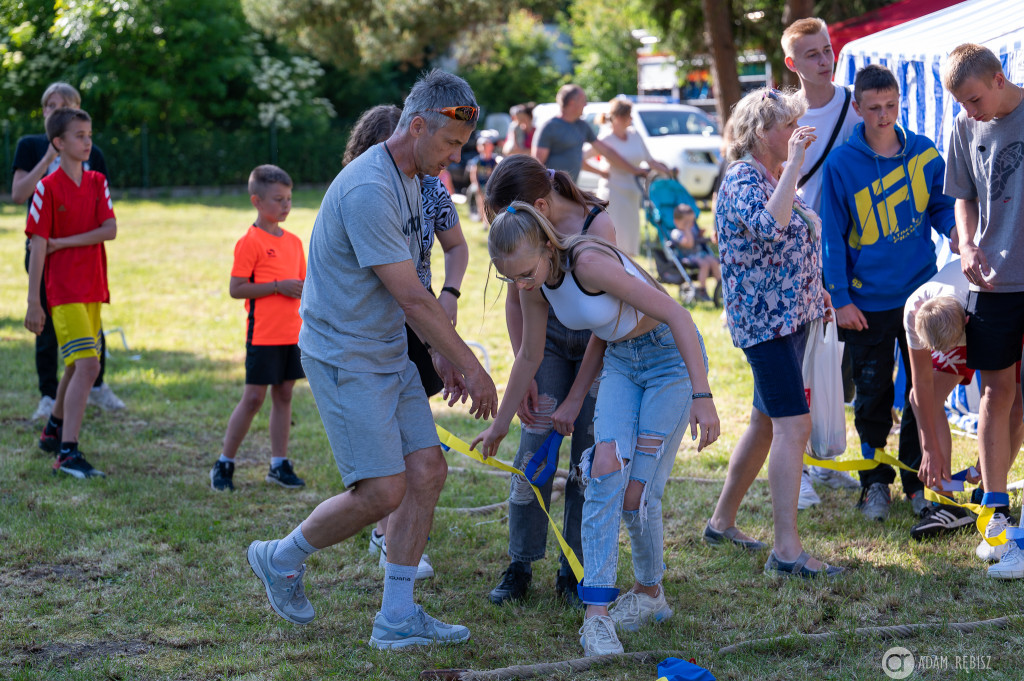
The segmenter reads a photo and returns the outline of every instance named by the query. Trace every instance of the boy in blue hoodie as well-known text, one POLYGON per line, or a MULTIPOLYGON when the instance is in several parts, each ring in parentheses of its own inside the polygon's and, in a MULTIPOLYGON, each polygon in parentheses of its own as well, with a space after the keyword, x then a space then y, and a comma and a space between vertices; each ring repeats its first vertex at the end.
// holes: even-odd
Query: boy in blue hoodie
MULTIPOLYGON (((897 80, 887 68, 869 64, 855 75, 854 105, 863 120, 846 143, 832 152, 825 161, 822 200, 824 278, 836 309, 836 317, 852 359, 856 396, 854 404, 855 425, 861 440, 862 456, 873 460, 876 451, 883 450, 892 425, 894 344, 899 343, 907 377, 910 373, 907 344, 901 311, 910 295, 937 272, 935 252, 930 233, 933 229, 944 237, 955 231, 954 201, 942 193, 946 165, 932 141, 899 126, 900 96, 897 80)), ((891 500, 889 485, 896 479, 892 466, 882 464, 861 473, 861 496, 857 506, 867 518, 882 521, 887 517, 891 500)), ((916 470, 922 458, 914 411, 905 407, 899 436, 899 461, 916 470)), ((915 474, 901 469, 903 488, 918 515, 926 508, 922 484, 915 474)), ((908 380, 904 403, 910 405, 908 380)))

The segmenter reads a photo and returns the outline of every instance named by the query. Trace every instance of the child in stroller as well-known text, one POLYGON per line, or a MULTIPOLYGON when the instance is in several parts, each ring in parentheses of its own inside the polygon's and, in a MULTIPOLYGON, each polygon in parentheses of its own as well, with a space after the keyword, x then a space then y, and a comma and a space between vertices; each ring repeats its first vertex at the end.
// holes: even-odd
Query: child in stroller
POLYGON ((701 228, 696 224, 696 214, 694 208, 687 203, 676 204, 673 213, 674 227, 670 234, 671 247, 675 250, 680 262, 684 268, 697 268, 697 287, 694 300, 705 302, 711 302, 706 289, 708 276, 716 280, 716 290, 720 286, 721 276, 719 260, 710 247, 711 240, 703 236, 701 228))
POLYGON ((651 182, 648 191, 644 192, 645 213, 649 223, 656 228, 659 247, 652 249, 659 280, 665 283, 680 285, 680 298, 683 302, 704 301, 713 301, 716 306, 722 306, 720 263, 711 246, 712 241, 704 237, 696 221, 700 209, 688 191, 673 177, 659 177, 651 182), (709 278, 716 280, 713 298, 708 296, 706 285, 709 278))

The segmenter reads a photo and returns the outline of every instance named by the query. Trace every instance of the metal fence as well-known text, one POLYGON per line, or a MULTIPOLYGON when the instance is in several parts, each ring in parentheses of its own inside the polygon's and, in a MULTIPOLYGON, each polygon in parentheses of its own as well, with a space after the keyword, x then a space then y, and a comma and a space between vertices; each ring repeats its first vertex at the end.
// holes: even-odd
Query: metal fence
MULTIPOLYGON (((298 183, 327 183, 339 172, 350 125, 347 121, 334 120, 317 126, 316 130, 296 126, 291 129, 236 127, 214 125, 171 131, 155 131, 145 124, 134 129, 96 128, 93 141, 104 151, 111 186, 117 188, 150 188, 180 186, 216 186, 245 184, 253 167, 265 163, 272 163, 283 168, 298 183)), ((0 152, 3 162, 0 172, 0 194, 10 189, 13 174, 12 167, 17 141, 23 135, 41 133, 38 121, 2 120, 0 124, 0 152)))

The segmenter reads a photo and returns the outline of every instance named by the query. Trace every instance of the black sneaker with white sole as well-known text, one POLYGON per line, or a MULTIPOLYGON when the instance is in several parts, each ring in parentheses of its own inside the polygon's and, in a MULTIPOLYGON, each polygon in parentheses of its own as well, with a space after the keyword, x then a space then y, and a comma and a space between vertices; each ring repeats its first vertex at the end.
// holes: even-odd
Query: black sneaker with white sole
POLYGON ((974 524, 975 518, 967 510, 960 507, 947 505, 932 505, 925 508, 922 514, 922 519, 911 528, 911 534, 912 538, 919 541, 925 539, 932 538, 969 528, 974 524))
POLYGON ((105 473, 92 467, 77 448, 69 452, 60 452, 57 457, 53 466, 53 473, 63 472, 79 479, 84 479, 92 477, 105 477, 105 473))
POLYGON ((286 488, 300 488, 305 486, 305 482, 295 474, 290 462, 287 459, 275 467, 271 467, 265 479, 267 482, 274 483, 286 488))
POLYGON ((211 488, 215 491, 234 491, 233 480, 233 475, 235 464, 231 461, 221 461, 218 459, 211 470, 209 475, 211 483, 211 488))

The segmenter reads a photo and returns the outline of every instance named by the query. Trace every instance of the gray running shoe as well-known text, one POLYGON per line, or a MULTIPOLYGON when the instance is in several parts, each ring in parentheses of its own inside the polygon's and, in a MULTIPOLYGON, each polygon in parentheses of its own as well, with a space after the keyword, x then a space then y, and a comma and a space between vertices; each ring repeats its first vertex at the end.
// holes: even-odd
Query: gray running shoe
POLYGON ((889 486, 882 483, 872 483, 866 490, 862 491, 861 501, 859 502, 858 507, 861 512, 867 519, 882 522, 887 518, 891 501, 889 486))
POLYGON ((265 586, 267 596, 274 611, 283 618, 295 624, 307 624, 315 618, 315 612, 304 593, 303 577, 305 570, 304 564, 298 571, 283 573, 275 569, 272 564, 272 557, 280 540, 253 541, 248 548, 247 559, 252 570, 265 586))
POLYGON ((587 618, 579 631, 581 644, 587 657, 611 654, 619 654, 623 653, 623 648, 616 634, 613 619, 609 616, 600 615, 587 618))
POLYGON ((375 617, 369 645, 374 648, 383 649, 399 648, 416 645, 429 645, 435 643, 462 643, 470 639, 470 631, 466 626, 446 624, 426 614, 421 606, 416 605, 414 613, 398 623, 389 622, 379 610, 375 617))
POLYGON ((914 515, 919 518, 923 517, 925 510, 929 508, 931 504, 925 497, 924 491, 920 490, 912 495, 910 498, 914 515))
POLYGON ((638 631, 642 625, 650 621, 661 622, 671 618, 673 612, 667 602, 663 588, 659 588, 658 597, 652 597, 647 594, 629 591, 619 596, 609 609, 609 615, 618 629, 633 632, 638 631))

